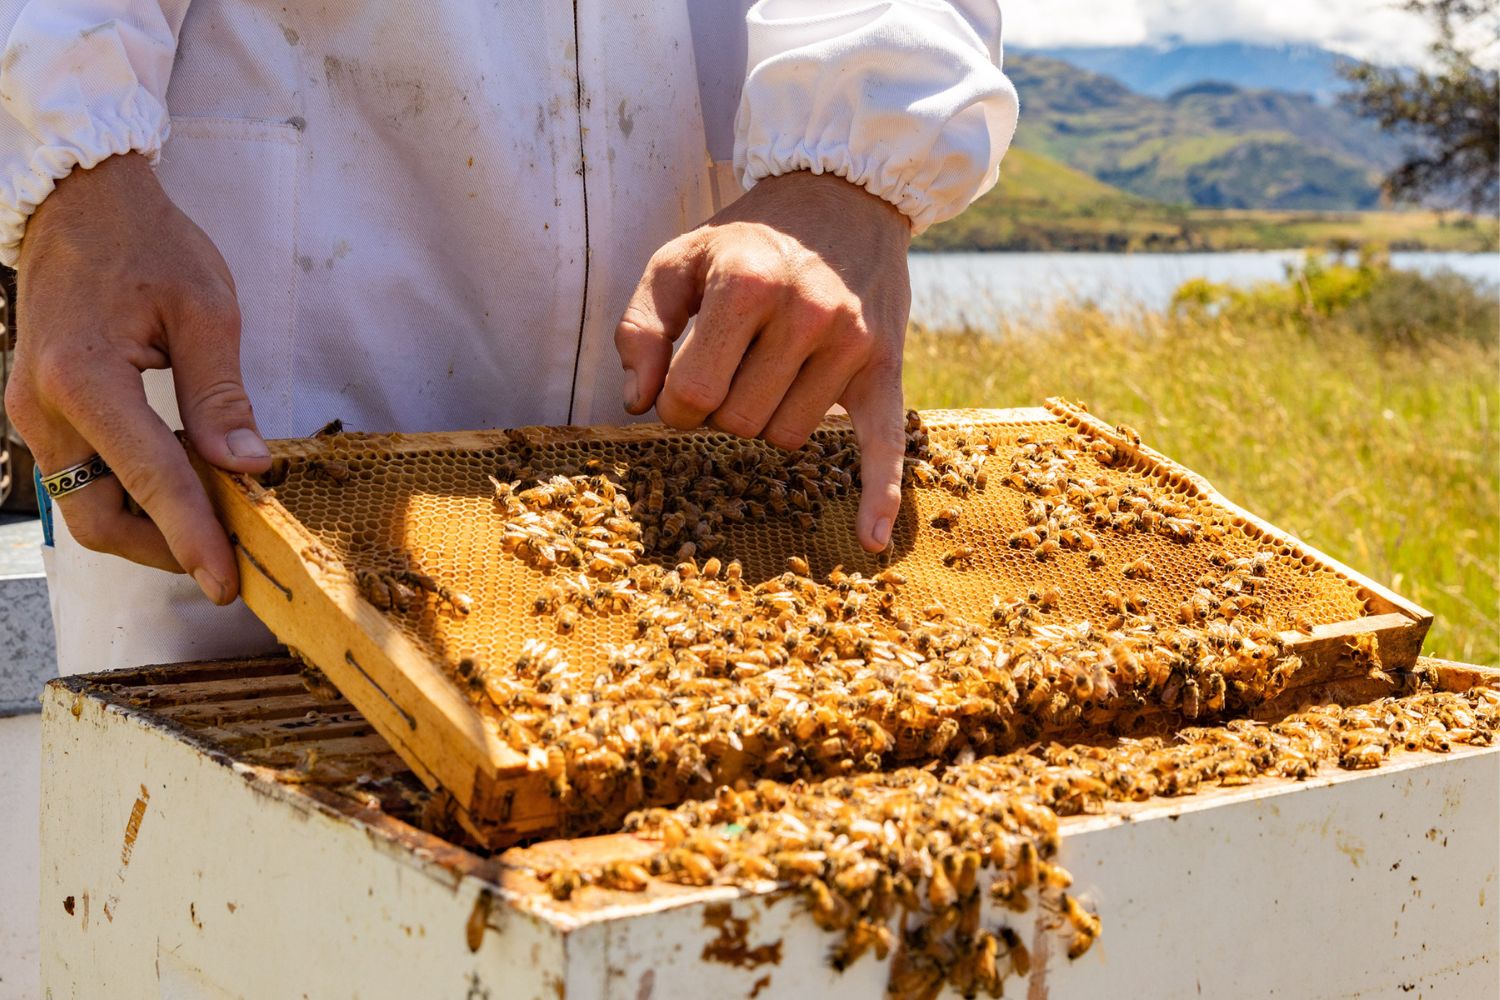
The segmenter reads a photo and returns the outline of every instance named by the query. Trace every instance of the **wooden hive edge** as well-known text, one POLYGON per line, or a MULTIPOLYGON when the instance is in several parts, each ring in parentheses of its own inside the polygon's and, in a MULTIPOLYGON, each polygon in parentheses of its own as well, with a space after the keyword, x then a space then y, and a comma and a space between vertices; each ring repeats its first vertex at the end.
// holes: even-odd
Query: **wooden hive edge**
POLYGON ((481 804, 490 785, 501 775, 526 772, 526 760, 489 730, 452 683, 419 648, 358 594, 350 573, 265 489, 248 477, 216 469, 189 452, 236 550, 243 600, 278 638, 317 666, 430 788, 445 788, 465 810, 481 804))
MULTIPOLYGON (((449 451, 467 452, 501 450, 523 443, 539 448, 572 443, 637 443, 684 440, 703 435, 703 430, 684 431, 655 422, 618 425, 527 426, 505 430, 425 432, 407 434, 343 432, 331 436, 275 439, 267 442, 274 459, 312 458, 331 450, 343 450, 352 447, 398 455, 426 454, 449 451)), ((941 429, 969 423, 1058 423, 1060 418, 1042 406, 993 409, 941 409, 921 411, 927 427, 941 429)), ((820 423, 818 431, 847 431, 852 427, 846 414, 831 414, 820 423)))
POLYGON ((1310 559, 1346 579, 1370 596, 1366 600, 1378 613, 1347 621, 1315 626, 1311 636, 1292 631, 1282 633, 1282 638, 1299 656, 1320 661, 1331 651, 1362 635, 1374 635, 1378 639, 1382 662, 1387 669, 1408 670, 1415 664, 1433 620, 1432 613, 1223 496, 1207 479, 1143 444, 1130 440, 1099 418, 1067 400, 1052 396, 1045 401, 1046 409, 1061 420, 1104 440, 1142 462, 1148 468, 1192 490, 1199 498, 1220 507, 1265 540, 1290 548, 1295 558, 1310 559))

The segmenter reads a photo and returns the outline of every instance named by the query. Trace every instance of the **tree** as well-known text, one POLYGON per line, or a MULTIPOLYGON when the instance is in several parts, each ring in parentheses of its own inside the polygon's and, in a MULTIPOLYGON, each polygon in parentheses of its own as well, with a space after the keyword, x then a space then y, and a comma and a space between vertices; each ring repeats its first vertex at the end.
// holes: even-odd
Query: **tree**
POLYGON ((1476 210, 1495 210, 1500 199, 1500 74, 1495 58, 1500 47, 1500 0, 1400 0, 1400 7, 1430 19, 1436 29, 1431 66, 1414 70, 1355 63, 1340 69, 1354 89, 1343 99, 1357 114, 1377 120, 1382 128, 1407 134, 1417 141, 1407 150, 1406 161, 1389 174, 1385 182, 1386 192, 1397 201, 1439 200, 1476 210))

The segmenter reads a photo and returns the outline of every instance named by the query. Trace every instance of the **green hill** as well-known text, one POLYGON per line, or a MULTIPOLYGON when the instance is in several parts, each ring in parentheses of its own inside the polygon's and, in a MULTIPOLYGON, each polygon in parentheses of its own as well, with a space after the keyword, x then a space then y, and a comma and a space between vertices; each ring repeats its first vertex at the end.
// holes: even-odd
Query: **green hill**
POLYGON ((1004 160, 998 185, 957 218, 933 228, 916 242, 919 250, 1131 250, 1130 223, 1138 218, 1158 218, 1175 213, 1170 208, 1128 193, 1065 164, 1029 149, 1013 147, 1004 160))
POLYGON ((1139 251, 1328 248, 1334 250, 1378 242, 1394 249, 1491 250, 1500 244, 1500 226, 1494 218, 1477 219, 1415 211, 1371 211, 1379 202, 1379 176, 1400 157, 1399 146, 1368 123, 1304 95, 1246 90, 1220 83, 1196 84, 1162 99, 1137 94, 1115 80, 1040 55, 1009 58, 1006 65, 1021 94, 1022 114, 1016 142, 1003 163, 999 185, 957 218, 927 231, 915 244, 918 250, 1139 251))
POLYGON ((999 184, 1006 202, 1034 202, 1069 211, 1110 204, 1141 203, 1143 199, 1104 182, 1085 172, 1031 150, 1016 147, 1007 155, 999 184))
POLYGON ((1017 146, 1006 155, 998 185, 957 218, 932 228, 915 242, 914 249, 928 251, 989 250, 1024 251, 1197 251, 1241 249, 1346 248, 1379 242, 1394 249, 1493 250, 1500 242, 1496 221, 1444 216, 1428 212, 1334 212, 1208 209, 1166 204, 1126 192, 1033 150, 1017 146))
POLYGON ((1040 55, 1008 58, 1007 69, 1022 96, 1022 117, 1016 143, 1021 147, 1046 154, 1124 190, 1159 201, 1217 208, 1343 210, 1377 207, 1380 176, 1400 158, 1400 144, 1338 106, 1323 105, 1311 96, 1270 90, 1245 90, 1226 83, 1198 83, 1162 99, 1136 93, 1117 81, 1040 55))

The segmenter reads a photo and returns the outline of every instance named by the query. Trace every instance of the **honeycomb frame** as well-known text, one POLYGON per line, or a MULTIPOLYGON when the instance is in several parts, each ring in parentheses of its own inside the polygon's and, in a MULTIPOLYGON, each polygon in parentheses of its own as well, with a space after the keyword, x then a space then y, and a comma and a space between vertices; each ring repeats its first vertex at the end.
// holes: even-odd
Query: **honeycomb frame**
MULTIPOLYGON (((235 546, 244 600, 280 640, 324 672, 429 787, 449 795, 457 819, 480 841, 494 846, 555 828, 558 810, 543 774, 504 739, 455 682, 453 648, 424 641, 443 617, 431 609, 403 621, 375 607, 356 584, 358 569, 352 551, 375 537, 365 528, 336 531, 299 517, 288 489, 213 468, 193 458, 235 546)), ((1328 683, 1361 669, 1345 654, 1352 638, 1375 636, 1386 671, 1411 668, 1432 619, 1430 613, 1222 497, 1206 480, 1073 404, 1053 399, 1044 408, 927 411, 923 423, 934 436, 979 426, 990 430, 1075 432, 1107 442, 1124 456, 1129 469, 1209 509, 1310 574, 1333 574, 1346 584, 1364 612, 1318 622, 1307 633, 1288 631, 1282 635, 1304 662, 1298 686, 1328 683)), ((270 442, 274 462, 300 470, 302 481, 377 474, 386 462, 413 462, 442 478, 445 467, 465 463, 473 472, 513 449, 570 451, 656 445, 696 447, 726 436, 637 424, 623 427, 538 427, 509 430, 395 435, 347 434, 270 442)), ((867 559, 871 570, 892 562, 847 551, 857 490, 824 513, 821 537, 755 527, 758 541, 778 562, 800 544, 819 574, 836 564, 867 559)), ((909 495, 892 547, 904 572, 923 560, 931 572, 937 550, 922 543, 934 498, 918 503, 909 495)), ((996 522, 967 526, 963 538, 999 551, 1005 528, 996 522)), ((542 632, 512 590, 501 603, 520 632, 542 632)), ((477 554, 440 545, 443 566, 424 559, 423 570, 438 576, 477 554)), ((848 418, 829 417, 818 434, 849 437, 848 418)), ((972 591, 999 570, 981 560, 966 584, 972 591)), ((464 487, 483 501, 472 513, 490 502, 484 476, 464 487)), ((479 566, 499 566, 500 554, 479 547, 479 566)))

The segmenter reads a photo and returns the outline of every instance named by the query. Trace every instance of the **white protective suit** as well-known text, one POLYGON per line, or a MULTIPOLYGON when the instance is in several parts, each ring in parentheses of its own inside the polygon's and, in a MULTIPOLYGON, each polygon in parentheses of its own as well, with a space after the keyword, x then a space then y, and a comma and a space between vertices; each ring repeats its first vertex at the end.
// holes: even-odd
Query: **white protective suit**
MULTIPOLYGON (((893 203, 920 229, 957 213, 992 184, 1016 123, 1017 97, 1000 70, 1000 16, 994 0, 765 0, 748 11, 738 0, 620 0, 287 4, 266 0, 32 0, 18 15, 0 67, 0 256, 13 262, 28 214, 68 171, 132 149, 152 156, 167 194, 217 243, 235 277, 242 314, 244 381, 266 437, 305 435, 337 416, 353 429, 410 431, 624 420, 613 328, 652 251, 703 221, 741 185, 797 169, 836 173, 893 203)), ((49 560, 62 669, 101 669, 252 651, 271 642, 243 608, 214 609, 183 579, 82 550, 63 531, 49 560)), ((153 377, 153 401, 176 418, 166 379, 153 377)))
MULTIPOLYGON (((354 430, 429 430, 624 420, 612 331, 651 253, 762 177, 803 169, 838 174, 895 204, 920 229, 957 213, 992 184, 1016 123, 1017 97, 1000 70, 1000 16, 994 0, 765 0, 749 10, 740 0, 498 0, 494 3, 220 0, 11 0, 0 5, 0 26, 12 24, 0 66, 0 260, 13 263, 28 215, 69 171, 133 149, 153 157, 166 192, 217 243, 233 274, 242 311, 244 381, 266 437, 306 435, 336 416, 354 430)), ((60 665, 64 673, 251 652, 272 642, 244 608, 214 609, 191 581, 82 550, 61 526, 49 564, 60 665)), ((168 376, 148 375, 153 404, 176 420, 168 376)), ((0 920, 34 920, 26 902, 0 902, 0 920)), ((4 982, 25 981, 32 970, 9 969, 4 982)))

